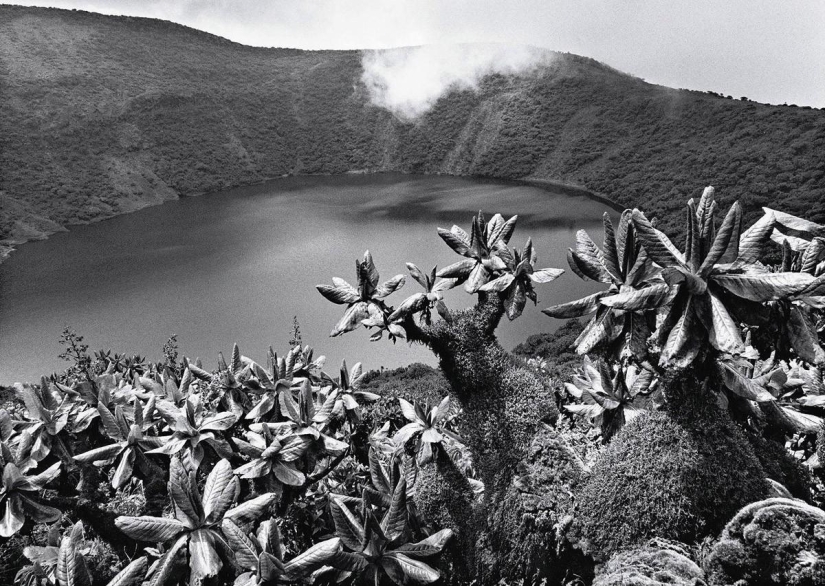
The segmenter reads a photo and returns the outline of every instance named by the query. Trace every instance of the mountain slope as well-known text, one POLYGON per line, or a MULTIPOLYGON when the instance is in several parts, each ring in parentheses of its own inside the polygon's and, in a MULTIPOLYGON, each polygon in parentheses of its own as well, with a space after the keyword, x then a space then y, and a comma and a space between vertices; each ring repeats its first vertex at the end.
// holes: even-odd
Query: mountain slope
POLYGON ((361 54, 355 51, 304 51, 247 47, 186 27, 152 19, 103 16, 85 12, 0 6, 0 243, 27 240, 69 224, 100 219, 172 198, 254 182, 285 174, 383 170, 557 180, 581 186, 627 206, 643 205, 668 224, 680 223, 684 198, 713 183, 724 201, 739 198, 749 212, 768 204, 823 222, 825 210, 825 111, 766 105, 651 85, 586 58, 562 53, 536 73, 523 76, 487 76, 478 91, 455 91, 445 96, 419 121, 406 124, 370 102, 361 77, 361 54))

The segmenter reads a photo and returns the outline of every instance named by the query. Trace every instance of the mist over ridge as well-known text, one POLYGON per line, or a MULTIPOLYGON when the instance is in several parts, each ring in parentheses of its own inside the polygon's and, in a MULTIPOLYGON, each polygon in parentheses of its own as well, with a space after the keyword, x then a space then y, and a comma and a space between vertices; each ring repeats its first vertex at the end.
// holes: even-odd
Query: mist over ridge
POLYGON ((500 43, 464 43, 460 44, 442 44, 364 51, 361 63, 363 68, 361 80, 367 87, 371 102, 388 110, 402 121, 414 121, 430 110, 439 99, 451 91, 477 90, 483 78, 492 74, 518 76, 534 74, 539 67, 548 65, 557 58, 556 52, 532 46, 500 43))
POLYGON ((705 92, 679 90, 651 84, 586 57, 527 48, 462 46, 448 50, 438 46, 377 52, 274 49, 244 46, 204 32, 160 20, 3 5, 0 16, 0 256, 16 244, 46 236, 69 225, 95 221, 180 197, 246 185, 285 175, 396 172, 552 181, 583 188, 629 208, 643 204, 664 228, 681 229, 682 202, 714 184, 722 206, 738 198, 750 220, 766 205, 825 223, 825 112, 807 107, 771 106, 705 92))

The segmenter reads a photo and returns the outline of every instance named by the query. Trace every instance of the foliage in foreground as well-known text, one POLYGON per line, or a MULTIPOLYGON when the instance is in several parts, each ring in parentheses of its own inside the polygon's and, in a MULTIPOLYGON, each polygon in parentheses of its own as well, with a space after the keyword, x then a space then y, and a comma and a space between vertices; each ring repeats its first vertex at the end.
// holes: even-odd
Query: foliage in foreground
MULTIPOLYGON (((574 344, 579 354, 587 354, 582 370, 566 386, 565 409, 594 424, 605 442, 615 439, 579 492, 582 539, 602 555, 656 536, 693 540, 715 534, 737 509, 768 494, 766 474, 741 428, 764 438, 794 441, 815 435, 822 421, 822 368, 825 364, 821 338, 825 295, 825 227, 769 208, 761 219, 744 230, 741 207, 735 202, 720 221, 713 188, 707 188, 699 200, 688 201, 683 250, 677 247, 641 210, 625 210, 616 226, 606 213, 602 247, 582 230, 568 256, 569 266, 579 277, 604 283, 605 291, 543 310, 556 319, 590 317, 574 344), (634 445, 621 430, 628 421, 655 422, 659 416, 676 422, 657 444, 634 445), (770 245, 779 244, 782 256, 779 266, 764 264, 770 245), (672 439, 679 425, 685 431, 681 448, 673 452, 672 439), (712 499, 704 498, 701 478, 710 473, 712 499), (630 463, 632 470, 625 476, 615 474, 614 467, 630 463), (627 448, 611 467, 608 452, 627 448), (660 408, 665 414, 644 416, 644 412, 660 408), (658 469, 653 464, 661 460, 672 466, 658 469), (612 479, 616 486, 605 494, 604 487, 612 479), (673 499, 654 506, 655 498, 673 499)), ((519 317, 527 298, 537 301, 533 285, 557 279, 562 270, 535 268, 536 255, 530 239, 522 250, 508 246, 517 220, 496 214, 487 222, 481 213, 473 218, 470 233, 457 226, 437 233, 463 259, 434 273, 479 296, 474 310, 451 312, 440 299, 408 298, 395 309, 384 299, 344 298, 347 291, 378 290, 378 273, 369 251, 357 265, 357 288, 336 277, 332 286, 317 286, 325 297, 348 308, 331 335, 340 335, 361 325, 376 330, 371 339, 387 335, 428 345, 439 358, 455 398, 473 424, 464 433, 485 485, 484 506, 487 511, 511 505, 506 487, 529 460, 529 438, 539 431, 509 409, 542 396, 532 376, 543 374, 541 362, 513 363, 501 358, 492 334, 502 316, 519 317), (506 446, 496 442, 497 431, 518 428, 506 446), (443 321, 432 323, 430 308, 438 311, 443 321)), ((496 515, 477 518, 470 512, 464 520, 452 517, 470 548, 508 539, 504 535, 519 532, 496 515)), ((523 544, 509 544, 491 556, 509 560, 511 568, 488 571, 476 566, 479 577, 530 575, 530 567, 513 568, 525 553, 523 544)), ((543 416, 555 418, 552 410, 538 409, 532 423, 543 416)), ((803 454, 809 467, 818 466, 811 449, 803 454)), ((552 512, 557 522, 573 511, 561 509, 552 512)), ((770 456, 761 458, 778 471, 770 456)), ((390 281, 401 284, 402 274, 390 281)), ((475 554, 488 561, 491 554, 475 554)))
MULTIPOLYGON (((265 367, 241 355, 237 345, 214 373, 177 356, 170 339, 164 364, 151 364, 102 352, 90 359, 80 338, 66 334, 67 350, 75 365, 68 372, 16 389, 24 408, 0 412, 0 529, 8 547, 15 538, 35 535, 39 523, 53 523, 49 536, 23 552, 32 564, 20 569, 16 581, 28 585, 83 585, 93 580, 86 544, 90 538, 105 541, 119 559, 106 578, 122 570, 112 583, 265 585, 303 581, 414 584, 472 579, 484 584, 525 579, 562 583, 592 580, 595 558, 658 536, 695 542, 717 533, 738 508, 768 495, 767 474, 791 473, 766 455, 765 442, 779 440, 812 447, 799 455, 811 469, 818 465, 811 439, 822 424, 825 354, 821 341, 825 295, 825 228, 773 210, 745 231, 736 204, 718 225, 713 190, 708 188, 698 202, 689 202, 685 251, 680 251, 640 210, 626 211, 615 227, 607 216, 602 247, 581 231, 568 261, 575 274, 604 283, 606 291, 544 310, 555 317, 591 317, 573 345, 586 356, 582 369, 563 385, 549 379, 542 363, 512 356, 494 338, 500 318, 516 319, 537 296, 534 286, 559 278, 561 269, 537 268, 535 247, 510 248, 516 218, 475 216, 469 233, 456 226, 438 233, 462 260, 426 274, 409 262, 410 275, 424 288, 393 307, 387 298, 405 284, 403 274, 382 282, 370 253, 357 262, 355 287, 337 277, 318 291, 346 308, 332 336, 366 326, 376 340, 384 336, 425 344, 437 355, 450 392, 424 405, 396 394, 398 411, 368 405, 382 398, 371 391, 359 365, 330 376, 311 349, 296 344, 282 357, 270 349, 265 367), (606 446, 590 466, 576 451, 575 431, 589 422, 606 446), (479 298, 476 307, 456 312, 445 305, 443 292, 459 285, 479 298), (781 246, 781 266, 762 263, 771 241, 781 246), (128 515, 108 507, 124 507, 133 494, 128 515)), ((793 490, 809 498, 803 476, 793 490)))

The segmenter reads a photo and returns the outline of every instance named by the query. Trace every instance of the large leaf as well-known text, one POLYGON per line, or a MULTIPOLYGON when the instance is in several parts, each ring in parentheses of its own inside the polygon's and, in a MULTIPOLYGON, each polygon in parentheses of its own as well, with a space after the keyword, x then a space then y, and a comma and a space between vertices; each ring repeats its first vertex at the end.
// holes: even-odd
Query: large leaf
POLYGON ((36 523, 53 523, 61 518, 62 512, 58 509, 38 502, 22 494, 17 496, 26 516, 36 523))
POLYGON ((375 291, 374 296, 378 298, 383 298, 391 294, 404 286, 406 279, 403 274, 399 274, 380 285, 375 291))
POLYGON ((200 431, 223 431, 232 427, 238 419, 232 412, 222 412, 210 417, 205 418, 200 427, 200 431))
POLYGON ((93 449, 73 457, 74 460, 83 463, 88 463, 100 461, 107 461, 116 457, 124 447, 119 443, 117 444, 113 444, 93 449))
MULTIPOLYGON (((466 237, 466 233, 462 234, 463 230, 459 232, 451 231, 441 228, 437 228, 438 235, 458 254, 463 256, 467 256, 469 251, 469 241, 466 237)), ((455 225, 454 229, 458 227, 455 225)))
POLYGON ((633 223, 636 230, 637 237, 642 244, 651 260, 663 268, 677 266, 683 266, 683 260, 677 249, 668 238, 655 228, 642 212, 635 208, 632 213, 633 223))
POLYGON ((470 274, 473 269, 479 262, 475 259, 464 259, 441 269, 437 272, 437 276, 441 278, 445 278, 466 279, 470 274))
POLYGON ((112 478, 112 485, 115 489, 119 489, 126 485, 131 480, 134 469, 134 464, 136 460, 136 448, 130 446, 122 455, 112 478))
POLYGON ((359 301, 359 296, 356 290, 350 286, 346 287, 331 286, 323 284, 320 284, 315 287, 325 298, 334 303, 343 305, 344 304, 351 304, 359 301))
POLYGON ((514 275, 511 273, 505 273, 505 274, 495 279, 488 282, 479 288, 478 290, 488 292, 490 291, 501 292, 508 288, 512 284, 515 279, 514 275))
POLYGON ((790 318, 787 324, 787 330, 790 341, 794 349, 801 359, 812 364, 820 365, 825 364, 825 351, 820 344, 815 321, 808 313, 801 308, 796 306, 792 306, 790 312, 790 318))
POLYGON ((763 259, 765 247, 771 239, 771 235, 774 229, 775 219, 773 213, 766 212, 763 216, 740 236, 738 260, 743 263, 749 264, 754 263, 763 259))
POLYGON ((761 302, 782 299, 795 295, 803 290, 815 280, 813 276, 805 273, 787 272, 778 273, 734 274, 726 274, 714 275, 710 278, 716 283, 731 293, 740 297, 754 301, 761 302))
POLYGON ((242 529, 229 519, 224 519, 222 525, 223 532, 227 539, 230 548, 234 551, 235 561, 241 568, 249 570, 256 570, 258 562, 258 552, 253 542, 242 529))
POLYGON ((789 407, 781 406, 774 402, 759 403, 761 408, 770 422, 787 432, 792 433, 817 433, 823 421, 821 417, 801 412, 789 407))
POLYGON ((200 529, 191 533, 189 540, 189 555, 191 583, 198 584, 205 578, 217 575, 223 566, 221 559, 216 550, 216 537, 212 531, 207 529, 200 529))
POLYGON ((145 516, 133 517, 122 516, 115 519, 115 524, 121 531, 134 540, 153 543, 164 542, 187 530, 187 526, 179 520, 170 518, 145 516))
POLYGON ((691 297, 680 307, 675 306, 671 311, 677 311, 681 310, 674 326, 667 337, 660 359, 661 366, 674 366, 678 368, 683 368, 689 365, 696 357, 703 344, 693 306, 695 299, 691 297))
POLYGON ((199 525, 203 515, 202 503, 197 494, 197 487, 193 486, 186 467, 179 458, 173 458, 170 464, 168 488, 171 497, 174 504, 177 518, 192 530, 199 525))
POLYGON ((56 575, 61 586, 91 586, 91 579, 79 554, 78 550, 82 540, 82 531, 83 527, 82 522, 78 521, 72 528, 68 534, 62 538, 58 555, 56 570, 56 575))
POLYGON ((317 569, 327 564, 341 549, 341 540, 337 538, 333 538, 319 543, 311 547, 285 564, 284 567, 285 578, 293 580, 309 575, 317 569))
POLYGON ((229 519, 241 526, 252 522, 258 519, 264 512, 268 510, 277 499, 277 495, 273 493, 268 493, 244 502, 226 512, 224 517, 229 519))
MULTIPOLYGON (((9 538, 21 529, 25 521, 25 516, 19 495, 15 494, 10 494, 0 502, 0 507, 3 507, 2 516, 0 516, 0 537, 9 538)), ((8 466, 13 464, 6 464, 8 466)))
POLYGON ((301 486, 306 482, 306 478, 304 474, 296 469, 293 464, 287 464, 280 462, 278 462, 272 465, 272 472, 279 481, 287 485, 294 486, 301 486))
POLYGON ((388 321, 393 322, 403 318, 412 313, 418 312, 428 307, 429 301, 426 294, 422 293, 416 293, 409 297, 402 302, 397 309, 390 314, 388 321))
POLYGON ((358 302, 349 306, 342 317, 330 333, 331 338, 352 330, 356 328, 360 325, 362 320, 369 318, 368 304, 365 302, 358 302))
POLYGON ((221 459, 214 467, 208 476, 204 487, 203 500, 203 508, 207 524, 212 524, 220 520, 236 499, 240 491, 239 481, 233 473, 231 465, 227 460, 221 459))
POLYGON ((726 362, 717 362, 717 370, 725 386, 737 395, 746 399, 759 402, 765 402, 774 401, 775 399, 769 391, 759 384, 743 375, 731 365, 726 362))
POLYGON ((173 545, 158 561, 151 579, 149 586, 162 586, 177 578, 176 571, 180 566, 180 556, 188 544, 188 540, 187 536, 181 536, 173 545))
POLYGON ((606 307, 600 307, 596 314, 586 326, 575 342, 577 354, 587 354, 599 344, 612 341, 621 334, 622 328, 612 310, 606 307))
POLYGON ((414 544, 405 544, 397 548, 395 552, 401 552, 410 557, 428 557, 440 553, 446 544, 453 535, 453 531, 449 529, 443 529, 414 544))
POLYGON ((718 231, 712 245, 699 269, 699 275, 704 278, 709 274, 715 265, 723 259, 731 263, 738 255, 738 242, 741 223, 741 208, 738 202, 735 202, 730 209, 718 231))
POLYGON ((623 286, 619 293, 612 295, 601 296, 600 303, 606 306, 627 311, 641 311, 655 308, 661 306, 668 298, 670 291, 670 287, 664 283, 659 283, 637 289, 623 286))
POLYGON ((708 332, 709 340, 712 346, 719 351, 731 354, 742 354, 745 349, 739 328, 720 299, 711 292, 706 298, 695 300, 697 309, 702 308, 702 320, 708 332), (710 312, 709 316, 704 314, 710 312))
POLYGON ((382 520, 381 525, 384 532, 391 541, 393 541, 403 535, 407 527, 408 520, 407 513, 406 484, 406 479, 402 476, 396 486, 393 495, 389 509, 382 520))
POLYGON ((121 570, 106 586, 140 586, 145 578, 148 566, 147 558, 145 556, 134 560, 121 570))
POLYGON ((22 478, 18 485, 18 489, 26 491, 35 491, 43 489, 47 484, 59 476, 61 464, 61 462, 56 462, 44 471, 36 475, 22 478))
POLYGON ((603 291, 585 297, 578 300, 552 306, 541 311, 552 318, 564 319, 580 317, 593 312, 599 307, 599 300, 610 293, 603 291))
POLYGON ((361 551, 364 545, 364 539, 365 531, 363 526, 339 496, 335 495, 331 495, 330 502, 330 511, 332 515, 336 530, 336 536, 350 549, 354 551, 361 551))
POLYGON ((397 584, 401 586, 414 586, 428 584, 437 581, 440 577, 440 573, 422 561, 410 558, 402 553, 391 552, 380 559, 381 566, 390 578, 397 584))
POLYGON ((778 211, 766 207, 762 209, 768 214, 772 214, 775 218, 776 222, 789 229, 821 236, 825 235, 825 227, 814 222, 797 217, 790 214, 778 211))

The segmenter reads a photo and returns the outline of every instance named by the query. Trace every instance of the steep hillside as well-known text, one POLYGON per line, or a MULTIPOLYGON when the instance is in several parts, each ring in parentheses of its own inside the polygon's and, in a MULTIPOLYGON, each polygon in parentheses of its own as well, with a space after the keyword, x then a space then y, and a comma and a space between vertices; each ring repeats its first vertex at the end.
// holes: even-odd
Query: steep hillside
POLYGON ((583 57, 564 54, 531 76, 488 76, 478 92, 456 91, 442 98, 422 120, 408 124, 370 103, 361 76, 361 53, 250 48, 182 26, 150 19, 104 16, 81 12, 0 6, 0 243, 19 242, 58 230, 64 225, 103 218, 175 197, 254 182, 285 174, 383 170, 557 180, 582 186, 626 206, 644 203, 646 210, 657 210, 664 223, 679 221, 685 194, 695 194, 703 185, 716 184, 723 200, 741 199, 748 210, 772 204, 823 223, 825 214, 825 111, 768 105, 651 85, 583 57))

